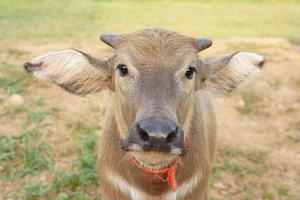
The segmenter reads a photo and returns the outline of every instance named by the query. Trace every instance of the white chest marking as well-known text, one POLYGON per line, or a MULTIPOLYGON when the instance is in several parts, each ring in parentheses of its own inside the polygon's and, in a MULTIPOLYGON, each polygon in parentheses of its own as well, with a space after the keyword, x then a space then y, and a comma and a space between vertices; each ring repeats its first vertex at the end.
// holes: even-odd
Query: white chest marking
POLYGON ((196 174, 189 180, 180 185, 177 191, 175 192, 168 192, 168 194, 166 196, 166 200, 179 200, 185 197, 187 194, 192 192, 198 184, 200 180, 200 175, 196 174))
MULTIPOLYGON (((145 194, 141 191, 135 186, 131 184, 118 174, 112 171, 108 171, 107 173, 107 177, 116 188, 117 188, 123 193, 130 196, 132 200, 141 200, 145 199, 145 194)), ((177 191, 176 192, 172 192, 172 191, 168 192, 165 197, 165 200, 179 200, 183 198, 194 190, 198 184, 200 180, 200 175, 196 174, 189 180, 180 185, 177 191)))
POLYGON ((121 191, 121 192, 130 196, 132 200, 142 200, 144 199, 144 195, 138 188, 133 185, 132 185, 122 177, 118 174, 111 171, 108 171, 107 176, 108 180, 110 180, 113 185, 121 191))

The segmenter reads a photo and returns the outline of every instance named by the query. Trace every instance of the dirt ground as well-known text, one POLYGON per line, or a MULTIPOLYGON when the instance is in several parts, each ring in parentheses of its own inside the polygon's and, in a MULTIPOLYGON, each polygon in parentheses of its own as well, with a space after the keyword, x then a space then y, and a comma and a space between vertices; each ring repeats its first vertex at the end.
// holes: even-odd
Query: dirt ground
MULTIPOLYGON (((214 99, 218 123, 218 151, 210 182, 210 200, 219 199, 249 200, 254 199, 276 200, 287 199, 293 200, 300 199, 300 47, 280 38, 232 38, 224 40, 217 40, 212 48, 204 53, 207 55, 244 50, 255 52, 265 56, 266 62, 262 73, 242 84, 239 89, 227 97, 214 99)), ((103 45, 95 44, 68 44, 34 45, 25 42, 12 45, 10 44, 0 46, 0 62, 2 66, 0 70, 0 137, 0 167, 0 199, 98 199, 96 192, 97 185, 102 183, 96 181, 80 182, 79 186, 73 187, 73 182, 63 182, 59 191, 53 186, 61 175, 61 171, 72 171, 76 173, 82 169, 82 165, 73 165, 72 160, 80 160, 85 151, 81 149, 82 143, 81 137, 88 140, 90 129, 97 135, 101 135, 104 114, 109 97, 108 91, 82 98, 74 96, 51 84, 34 80, 22 71, 22 63, 32 57, 49 51, 67 48, 77 48, 96 56, 108 56, 113 52, 103 45), (22 153, 23 146, 40 148, 41 144, 46 145, 48 150, 40 150, 40 159, 29 166, 35 166, 43 160, 51 159, 52 167, 32 167, 30 172, 22 170, 27 162, 22 153), (30 143, 22 143, 21 137, 25 131, 38 131, 38 137, 30 139, 30 143), (18 144, 11 149, 2 147, 2 158, 1 154, 1 145, 6 145, 9 137, 18 138, 12 141, 18 144), (21 77, 15 83, 7 84, 7 80, 13 80, 17 77, 21 77), (32 185, 42 183, 43 188, 32 185), (18 90, 18 84, 23 87, 18 90), (25 172, 19 176, 20 171, 25 172)))

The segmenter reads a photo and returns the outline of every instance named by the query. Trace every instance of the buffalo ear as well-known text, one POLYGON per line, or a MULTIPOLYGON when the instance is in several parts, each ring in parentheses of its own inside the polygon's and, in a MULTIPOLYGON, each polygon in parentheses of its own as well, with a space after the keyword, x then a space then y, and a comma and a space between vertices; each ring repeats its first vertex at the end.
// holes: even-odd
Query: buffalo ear
POLYGON ((88 55, 80 51, 76 50, 65 50, 61 51, 57 51, 45 54, 34 58, 28 62, 27 61, 24 65, 25 70, 32 74, 34 76, 38 78, 43 80, 47 80, 57 84, 65 89, 70 92, 79 95, 83 95, 91 93, 95 93, 107 88, 109 88, 111 76, 110 72, 109 67, 106 61, 101 60, 88 55))
POLYGON ((201 60, 202 68, 205 74, 202 78, 204 82, 201 84, 201 88, 208 91, 212 94, 217 96, 229 94, 233 90, 241 83, 249 77, 256 74, 260 72, 265 60, 263 57, 254 53, 243 52, 236 53, 218 56, 208 57, 201 60))

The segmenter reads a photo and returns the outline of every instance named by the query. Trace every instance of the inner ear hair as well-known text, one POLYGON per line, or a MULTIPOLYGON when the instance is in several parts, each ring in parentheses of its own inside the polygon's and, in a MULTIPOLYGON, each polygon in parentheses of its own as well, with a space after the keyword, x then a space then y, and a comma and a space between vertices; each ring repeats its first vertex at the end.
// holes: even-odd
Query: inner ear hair
POLYGON ((107 60, 103 60, 93 57, 90 55, 86 53, 81 51, 82 50, 75 49, 71 49, 80 53, 84 56, 85 56, 89 63, 96 68, 102 70, 104 66, 105 67, 108 68, 108 63, 105 61, 107 60))
POLYGON ((75 49, 67 49, 48 53, 34 58, 24 64, 25 70, 30 73, 37 78, 42 80, 46 80, 55 83, 70 92, 74 94, 81 95, 98 92, 106 88, 109 88, 111 77, 109 66, 106 60, 102 60, 91 56, 79 50, 75 49))
POLYGON ((254 75, 261 71, 262 66, 264 62, 264 58, 261 56, 254 53, 246 52, 236 52, 236 53, 218 56, 209 57, 202 60, 201 65, 203 69, 203 75, 207 79, 204 84, 200 84, 200 88, 204 88, 212 94, 216 96, 225 95, 235 89, 236 87, 250 76, 254 75))

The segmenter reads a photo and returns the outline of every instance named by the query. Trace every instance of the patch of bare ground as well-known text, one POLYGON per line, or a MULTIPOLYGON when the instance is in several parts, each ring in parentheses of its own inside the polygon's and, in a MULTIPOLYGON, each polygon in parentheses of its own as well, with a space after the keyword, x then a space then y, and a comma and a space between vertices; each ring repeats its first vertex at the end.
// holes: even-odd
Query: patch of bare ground
MULTIPOLYGON (((266 162, 262 163, 267 170, 258 177, 248 176, 242 178, 244 179, 252 190, 252 194, 247 195, 253 199, 296 199, 300 197, 300 151, 299 138, 300 130, 298 127, 300 116, 300 87, 299 83, 300 77, 300 48, 291 44, 287 41, 283 39, 251 39, 233 38, 225 42, 224 51, 232 49, 241 49, 260 53, 266 57, 266 63, 262 73, 256 77, 252 78, 246 82, 235 92, 228 98, 224 98, 216 99, 215 103, 219 130, 219 146, 235 148, 242 150, 259 151, 266 153, 266 162)), ((221 192, 216 189, 212 189, 212 194, 215 194, 220 199, 227 199, 217 195, 221 192)), ((245 188, 239 192, 245 195, 245 188)), ((219 154, 222 154, 222 149, 219 149, 219 154)), ((221 179, 215 183, 220 184, 221 179)), ((236 197, 231 199, 244 199, 236 197)), ((228 193, 233 192, 229 188, 228 193)), ((237 161, 243 163, 239 158, 237 161)), ((238 179, 233 179, 232 183, 238 179)))

